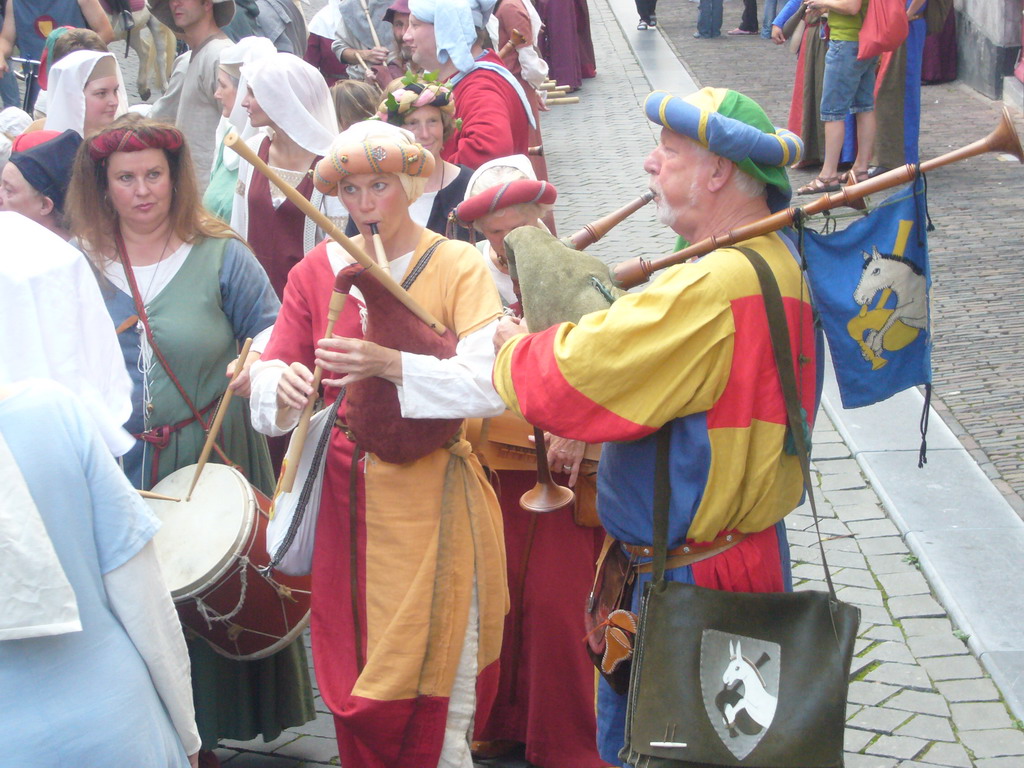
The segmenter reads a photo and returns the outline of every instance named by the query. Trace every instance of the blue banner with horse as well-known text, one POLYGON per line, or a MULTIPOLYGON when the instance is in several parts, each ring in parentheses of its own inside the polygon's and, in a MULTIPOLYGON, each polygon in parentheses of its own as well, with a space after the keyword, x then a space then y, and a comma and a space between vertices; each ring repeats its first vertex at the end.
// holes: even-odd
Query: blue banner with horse
POLYGON ((804 230, 804 251, 811 292, 827 338, 844 408, 854 408, 878 402, 912 386, 931 383, 931 341, 929 303, 930 275, 927 244, 927 215, 923 180, 919 178, 912 184, 897 190, 872 211, 843 230, 827 234, 804 230))

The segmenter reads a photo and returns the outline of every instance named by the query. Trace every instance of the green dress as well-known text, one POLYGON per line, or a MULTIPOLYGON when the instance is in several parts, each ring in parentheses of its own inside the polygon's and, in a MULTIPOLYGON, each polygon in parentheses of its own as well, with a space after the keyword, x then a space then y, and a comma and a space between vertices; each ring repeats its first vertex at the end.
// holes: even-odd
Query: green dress
MULTIPOLYGON (((238 355, 239 341, 272 325, 280 305, 265 273, 249 250, 236 239, 199 239, 169 284, 145 307, 156 342, 182 386, 198 409, 214 402, 225 390, 227 364, 238 355)), ((218 739, 250 740, 261 734, 269 742, 283 730, 315 718, 305 649, 301 638, 269 658, 251 662, 232 661, 215 653, 203 639, 188 640, 197 721, 205 750, 215 748, 218 739)), ((118 335, 126 365, 134 383, 133 414, 124 427, 134 434, 187 420, 192 414, 160 363, 155 361, 145 377, 139 370, 141 334, 137 326, 118 335), (148 391, 149 406, 142 401, 148 391)), ((123 459, 124 471, 136 487, 148 488, 177 469, 197 462, 205 437, 201 426, 194 422, 172 433, 158 455, 152 444, 140 441, 123 459)), ((249 481, 264 492, 272 491, 274 480, 264 437, 251 428, 247 400, 235 397, 223 423, 220 442, 229 459, 239 464, 249 481)), ((137 312, 131 296, 106 283, 101 287, 115 327, 137 312)))
POLYGON ((203 197, 203 203, 209 212, 226 223, 230 223, 235 188, 238 176, 238 165, 232 170, 225 165, 223 156, 225 149, 224 143, 219 143, 211 171, 209 184, 203 197))

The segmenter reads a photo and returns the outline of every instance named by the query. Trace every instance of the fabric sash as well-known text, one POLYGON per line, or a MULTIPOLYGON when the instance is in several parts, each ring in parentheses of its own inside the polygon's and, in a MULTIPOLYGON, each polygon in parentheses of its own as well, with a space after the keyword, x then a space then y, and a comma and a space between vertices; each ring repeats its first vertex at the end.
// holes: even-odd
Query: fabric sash
POLYGON ((474 71, 481 69, 485 69, 498 74, 513 88, 520 99, 528 117, 531 128, 537 127, 530 104, 522 87, 512 74, 505 66, 492 62, 477 59, 469 70, 457 73, 449 82, 453 88, 460 81, 474 71))

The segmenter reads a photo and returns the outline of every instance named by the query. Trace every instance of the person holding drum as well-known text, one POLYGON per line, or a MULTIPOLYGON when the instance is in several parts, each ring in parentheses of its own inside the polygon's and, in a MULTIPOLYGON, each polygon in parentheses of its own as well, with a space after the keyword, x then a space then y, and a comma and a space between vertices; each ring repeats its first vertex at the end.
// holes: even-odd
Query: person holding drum
POLYGON ((413 299, 440 321, 451 344, 447 359, 412 351, 438 342, 438 334, 399 305, 379 299, 380 285, 335 242, 322 243, 292 270, 273 335, 253 373, 253 419, 260 431, 279 435, 293 428, 313 391, 311 367, 321 365, 324 371, 325 401, 332 404, 346 388, 338 420, 348 425, 352 439, 341 429, 331 430, 313 556, 312 640, 319 690, 335 717, 341 764, 360 768, 472 766, 469 743, 478 687, 484 700, 496 681, 503 620, 508 604, 499 505, 469 444, 462 438, 464 417, 498 415, 504 410, 495 396, 488 372, 493 353, 488 336, 502 314, 498 295, 482 261, 468 244, 448 240, 413 222, 408 208, 421 194, 434 159, 407 131, 381 121, 365 121, 340 134, 316 169, 316 184, 326 193, 335 190, 360 230, 355 245, 370 244, 372 231, 377 229, 390 274, 404 285, 413 299), (440 439, 364 450, 380 433, 400 427, 412 433, 434 421, 453 425, 440 439), (328 303, 338 276, 363 281, 348 296, 331 338, 324 338, 328 303), (400 323, 403 349, 370 340, 400 323), (389 403, 355 398, 362 385, 379 385, 389 403), (393 463, 378 455, 388 447, 413 456, 393 463), (371 421, 368 431, 357 431, 357 420, 371 421), (386 407, 402 415, 389 420, 386 407))
MULTIPOLYGON (((580 602, 593 581, 594 566, 604 534, 602 528, 578 525, 572 504, 544 514, 523 510, 519 499, 538 481, 534 456, 525 454, 519 468, 502 458, 511 452, 500 447, 489 468, 502 509, 512 607, 504 631, 497 698, 489 715, 482 709, 476 720, 474 754, 478 759, 498 756, 524 744, 526 761, 544 768, 567 765, 589 768, 605 766, 596 750, 596 722, 593 704, 594 672, 580 641, 586 633, 580 602)), ((515 294, 504 247, 504 235, 523 226, 545 229, 541 219, 552 210, 557 193, 553 185, 536 179, 531 161, 521 154, 486 162, 471 176, 465 200, 455 211, 455 217, 487 238, 477 245, 505 304, 516 312, 520 301, 515 294)), ((586 443, 552 436, 547 440, 550 469, 571 486, 576 486, 586 443)), ((524 436, 533 432, 529 424, 507 413, 524 436)), ((498 434, 498 427, 492 423, 488 434, 498 434)))
MULTIPOLYGON (((133 413, 126 426, 139 440, 123 460, 124 471, 134 486, 146 490, 174 471, 196 462, 204 442, 204 428, 227 384, 224 371, 234 367, 240 341, 269 331, 280 306, 266 275, 245 244, 201 206, 197 184, 183 133, 171 126, 128 114, 84 143, 79 151, 67 200, 72 228, 95 267, 111 318, 118 331, 125 366, 134 380, 133 413)), ((270 741, 285 727, 301 724, 314 717, 308 671, 301 641, 260 662, 242 663, 218 655, 201 639, 189 641, 198 722, 205 749, 213 749, 218 738, 251 739, 262 733, 270 741)), ((220 460, 238 464, 251 483, 266 492, 274 485, 264 438, 252 431, 245 401, 235 397, 225 417, 218 442, 220 460)), ((247 377, 237 382, 237 394, 246 394, 247 377)))

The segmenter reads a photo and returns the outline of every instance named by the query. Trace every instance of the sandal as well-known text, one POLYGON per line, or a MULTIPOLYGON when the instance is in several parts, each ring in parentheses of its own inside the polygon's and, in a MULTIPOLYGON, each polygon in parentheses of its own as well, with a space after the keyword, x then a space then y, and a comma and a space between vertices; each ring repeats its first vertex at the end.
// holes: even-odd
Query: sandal
POLYGON ((838 175, 828 178, 823 178, 819 176, 810 182, 796 190, 796 195, 822 194, 837 191, 840 187, 838 175))
POLYGON ((868 171, 858 171, 852 168, 839 176, 838 181, 841 186, 846 186, 856 184, 866 180, 871 177, 868 171))

